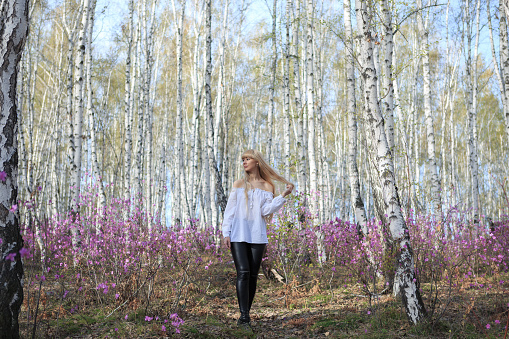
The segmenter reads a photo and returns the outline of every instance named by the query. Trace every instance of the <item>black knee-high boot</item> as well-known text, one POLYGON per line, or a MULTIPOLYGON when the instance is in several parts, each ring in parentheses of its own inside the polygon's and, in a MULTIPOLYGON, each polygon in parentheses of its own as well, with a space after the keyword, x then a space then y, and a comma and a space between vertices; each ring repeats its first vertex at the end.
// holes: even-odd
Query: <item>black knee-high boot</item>
POLYGON ((251 310, 251 308, 254 298, 256 291, 257 284, 258 272, 251 272, 249 279, 249 300, 248 309, 251 310))
POLYGON ((238 323, 250 323, 249 309, 250 310, 250 271, 238 271, 237 276, 237 280, 236 287, 239 306, 240 311, 241 315, 238 323))

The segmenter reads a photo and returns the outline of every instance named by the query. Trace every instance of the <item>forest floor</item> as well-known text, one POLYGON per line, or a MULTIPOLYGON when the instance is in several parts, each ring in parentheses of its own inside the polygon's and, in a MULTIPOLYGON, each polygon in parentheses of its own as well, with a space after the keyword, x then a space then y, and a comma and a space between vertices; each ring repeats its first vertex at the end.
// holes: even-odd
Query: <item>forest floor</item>
MULTIPOLYGON (((196 338, 383 338, 503 338, 509 311, 509 274, 498 278, 506 280, 490 289, 475 288, 466 283, 451 290, 446 286, 440 286, 435 310, 431 316, 432 321, 424 321, 421 325, 411 326, 408 322, 401 302, 390 295, 385 295, 373 301, 364 295, 359 285, 344 285, 340 288, 326 288, 315 279, 307 282, 295 282, 285 285, 277 281, 270 281, 260 274, 258 290, 251 314, 253 333, 237 328, 236 320, 239 315, 235 291, 235 273, 231 270, 216 271, 209 276, 205 291, 189 283, 183 294, 187 296, 181 300, 179 315, 184 321, 178 335, 169 322, 163 322, 163 318, 169 316, 168 310, 171 302, 166 289, 154 289, 149 303, 137 298, 119 309, 117 305, 110 305, 94 300, 85 301, 79 312, 69 312, 70 304, 51 297, 57 293, 57 284, 47 284, 43 289, 36 331, 33 333, 33 321, 27 322, 27 292, 20 317, 21 338, 158 338, 171 337, 196 338)), ((433 300, 429 299, 431 284, 422 284, 424 301, 430 314, 433 300)), ((167 286, 164 275, 160 274, 158 286, 167 286)), ((36 303, 36 292, 29 296, 31 306, 36 303)))

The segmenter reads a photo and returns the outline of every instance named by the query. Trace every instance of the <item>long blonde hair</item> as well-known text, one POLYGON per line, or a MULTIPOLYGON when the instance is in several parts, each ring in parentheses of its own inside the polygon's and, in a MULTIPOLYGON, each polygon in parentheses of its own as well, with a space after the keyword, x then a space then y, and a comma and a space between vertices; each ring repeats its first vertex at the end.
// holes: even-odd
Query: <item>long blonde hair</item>
MULTIPOLYGON (((273 182, 275 180, 293 186, 293 184, 285 178, 278 174, 275 169, 270 166, 264 159, 262 153, 258 151, 253 149, 249 149, 242 153, 241 159, 248 158, 255 159, 258 163, 259 173, 261 178, 272 185, 273 191, 272 193, 275 194, 275 186, 273 182)), ((251 185, 249 181, 249 173, 244 171, 244 179, 246 203, 248 199, 247 195, 251 185)), ((268 223, 272 218, 272 214, 265 219, 268 223)))

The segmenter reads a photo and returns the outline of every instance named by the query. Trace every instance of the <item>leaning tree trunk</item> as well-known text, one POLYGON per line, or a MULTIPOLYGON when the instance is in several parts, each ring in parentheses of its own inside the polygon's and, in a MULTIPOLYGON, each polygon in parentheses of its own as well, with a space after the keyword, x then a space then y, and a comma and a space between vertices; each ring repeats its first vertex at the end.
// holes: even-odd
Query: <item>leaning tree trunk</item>
POLYGON ((20 233, 17 210, 18 173, 17 130, 17 81, 20 61, 28 32, 28 1, 14 0, 2 1, 0 16, 1 27, 0 32, 0 56, 2 60, 0 67, 0 81, 2 85, 0 91, 0 195, 0 338, 19 338, 19 327, 18 318, 23 299, 23 266, 19 252, 23 246, 23 240, 20 233))
POLYGON ((403 217, 394 174, 394 166, 384 127, 384 123, 377 94, 377 86, 378 76, 375 69, 373 57, 373 46, 375 39, 372 34, 372 28, 374 17, 373 9, 367 6, 367 3, 360 0, 356 0, 356 7, 359 28, 361 35, 361 51, 362 55, 360 68, 362 77, 364 81, 365 113, 365 118, 376 153, 375 165, 379 176, 378 180, 382 186, 383 200, 388 218, 391 238, 398 245, 397 262, 394 290, 400 293, 409 321, 415 324, 422 320, 427 314, 417 284, 417 279, 408 229, 403 217))

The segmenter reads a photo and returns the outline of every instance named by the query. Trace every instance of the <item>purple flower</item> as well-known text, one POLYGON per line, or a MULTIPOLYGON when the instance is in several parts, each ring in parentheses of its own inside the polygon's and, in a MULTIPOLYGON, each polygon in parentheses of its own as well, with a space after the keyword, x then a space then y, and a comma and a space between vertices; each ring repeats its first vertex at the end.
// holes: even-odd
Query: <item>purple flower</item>
POLYGON ((0 174, 0 179, 2 182, 6 182, 5 181, 7 177, 7 173, 5 171, 1 171, 0 174))
POLYGON ((18 207, 17 204, 15 204, 11 206, 10 211, 14 213, 14 211, 15 213, 18 207))
POLYGON ((166 327, 163 325, 162 325, 161 329, 164 333, 166 331, 166 327))
POLYGON ((22 248, 19 252, 21 257, 24 258, 28 256, 29 254, 29 250, 25 248, 22 248))
POLYGON ((153 317, 146 316, 145 319, 145 321, 149 322, 153 320, 153 317))
POLYGON ((500 320, 496 319, 498 320, 495 320, 496 325, 497 324, 500 324, 500 320))
POLYGON ((487 324, 486 327, 488 329, 492 328, 491 327, 490 324, 487 324))
POLYGON ((5 259, 9 261, 14 261, 15 257, 16 257, 16 253, 11 253, 7 255, 5 259))

